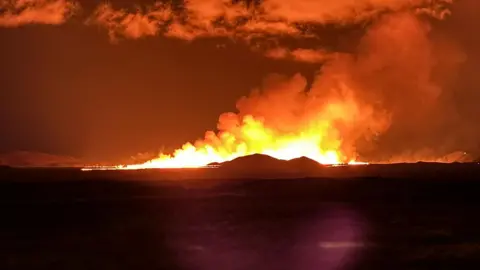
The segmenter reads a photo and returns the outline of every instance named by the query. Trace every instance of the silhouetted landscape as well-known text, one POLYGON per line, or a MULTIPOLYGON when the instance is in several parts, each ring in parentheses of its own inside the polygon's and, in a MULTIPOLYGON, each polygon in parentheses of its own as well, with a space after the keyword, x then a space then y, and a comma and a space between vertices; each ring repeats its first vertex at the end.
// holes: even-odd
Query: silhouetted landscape
POLYGON ((480 0, 99 0, 0 0, 0 92, 0 270, 355 270, 480 269, 480 124, 480 49, 480 0))
POLYGON ((2 212, 0 265, 1 269, 357 269, 450 269, 469 268, 480 265, 480 218, 476 215, 480 200, 478 194, 480 187, 480 164, 408 164, 329 167, 320 165, 315 170, 320 176, 275 178, 278 173, 286 170, 276 168, 280 163, 291 169, 297 164, 297 175, 304 167, 311 173, 313 164, 307 159, 291 161, 278 161, 261 156, 250 156, 230 162, 217 169, 122 171, 102 171, 82 172, 77 169, 28 169, 2 168, 0 174, 0 205, 2 212), (233 174, 250 167, 250 177, 241 177, 233 174), (268 173, 277 171, 269 180, 268 173))

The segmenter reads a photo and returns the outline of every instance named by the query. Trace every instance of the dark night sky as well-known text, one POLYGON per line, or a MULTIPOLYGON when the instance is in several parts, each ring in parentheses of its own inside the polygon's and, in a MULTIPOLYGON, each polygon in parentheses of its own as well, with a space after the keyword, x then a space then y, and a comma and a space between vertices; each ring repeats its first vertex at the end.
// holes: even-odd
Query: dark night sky
MULTIPOLYGON (((259 85, 264 77, 270 73, 292 74, 299 72, 310 77, 319 66, 269 59, 253 52, 240 42, 234 43, 226 39, 200 39, 191 43, 160 37, 151 37, 140 40, 125 40, 115 45, 110 43, 106 33, 95 27, 87 27, 74 20, 60 26, 30 25, 17 28, 0 28, 0 57, 2 65, 0 76, 1 93, 0 100, 0 152, 23 150, 45 152, 54 154, 107 159, 118 158, 156 149, 164 146, 170 149, 202 136, 206 130, 214 129, 219 116, 222 112, 234 110, 237 99, 259 85)), ((436 26, 438 31, 442 31, 456 40, 469 58, 463 66, 456 87, 470 90, 459 98, 466 100, 462 116, 475 118, 479 116, 472 115, 473 108, 480 100, 480 77, 478 73, 480 66, 480 36, 478 32, 480 5, 476 0, 463 0, 456 4, 452 17, 436 26)))

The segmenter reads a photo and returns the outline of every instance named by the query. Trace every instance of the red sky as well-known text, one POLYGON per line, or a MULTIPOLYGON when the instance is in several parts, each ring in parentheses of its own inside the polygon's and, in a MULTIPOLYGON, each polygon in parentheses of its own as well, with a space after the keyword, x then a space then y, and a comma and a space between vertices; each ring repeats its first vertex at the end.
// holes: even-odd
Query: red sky
MULTIPOLYGON (((189 41, 157 34, 135 39, 126 38, 120 33, 115 35, 120 38, 114 44, 110 39, 107 31, 99 24, 85 25, 84 20, 101 1, 79 1, 82 8, 64 22, 60 19, 26 20, 25 24, 0 26, 1 91, 0 98, 0 153, 22 150, 97 159, 117 159, 144 152, 165 148, 171 150, 186 142, 203 136, 205 131, 215 129, 218 116, 224 112, 235 110, 236 101, 258 86, 268 74, 278 73, 290 76, 299 73, 311 80, 322 65, 316 61, 303 62, 298 48, 321 49, 337 52, 348 52, 355 49, 366 28, 364 21, 335 27, 336 22, 325 25, 323 19, 306 23, 319 38, 297 37, 290 33, 272 36, 259 42, 260 46, 274 42, 292 51, 280 55, 282 59, 268 57, 268 49, 252 47, 240 31, 233 40, 230 34, 202 37, 189 41)), ((476 74, 480 67, 480 37, 476 28, 480 21, 480 3, 475 0, 463 0, 453 5, 451 17, 432 23, 433 33, 457 47, 466 55, 466 60, 457 70, 454 82, 445 87, 454 89, 442 98, 450 99, 460 117, 454 121, 439 115, 445 122, 444 129, 454 128, 461 121, 458 140, 452 139, 454 144, 474 152, 480 141, 480 127, 477 123, 480 97, 480 77, 476 74)), ((344 12, 337 12, 342 6, 327 7, 318 12, 327 19, 331 8, 343 22, 349 20, 344 12)), ((285 14, 279 9, 270 13, 287 21, 296 19, 295 14, 285 14)), ((134 8, 130 1, 111 1, 114 7, 134 8)), ((286 0, 275 0, 273 4, 289 4, 286 0)), ((148 5, 154 1, 137 1, 138 5, 148 5)), ((396 136, 387 134, 385 141, 393 140, 396 136)), ((309 55, 308 59, 323 59, 309 55)))

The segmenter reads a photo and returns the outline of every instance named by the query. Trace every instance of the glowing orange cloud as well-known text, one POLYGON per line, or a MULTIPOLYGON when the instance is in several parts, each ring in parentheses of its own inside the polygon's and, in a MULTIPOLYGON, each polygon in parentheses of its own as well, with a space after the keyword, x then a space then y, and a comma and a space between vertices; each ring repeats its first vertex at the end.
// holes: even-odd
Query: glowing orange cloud
MULTIPOLYGON (((134 11, 122 9, 116 9, 110 4, 102 4, 87 18, 87 24, 95 24, 106 28, 112 40, 116 40, 120 37, 135 39, 147 36, 163 35, 182 39, 191 40, 195 38, 209 36, 221 36, 232 37, 249 40, 253 37, 273 35, 303 36, 308 35, 298 29, 297 23, 312 23, 316 24, 333 23, 353 23, 369 19, 383 13, 409 10, 439 18, 443 18, 449 13, 448 6, 454 0, 360 0, 356 1, 346 0, 264 0, 257 4, 249 4, 245 1, 215 0, 184 0, 182 11, 174 12, 172 6, 160 1, 146 8, 138 8, 134 11)), ((14 27, 27 24, 62 24, 70 17, 75 9, 79 7, 78 3, 67 0, 0 0, 0 26, 9 27, 14 27)))
POLYGON ((103 26, 108 30, 111 40, 115 41, 120 36, 136 39, 146 36, 154 36, 158 34, 161 26, 173 15, 169 7, 159 3, 146 9, 146 11, 137 10, 136 12, 129 12, 121 9, 117 10, 112 7, 111 4, 103 4, 99 6, 91 17, 87 20, 87 24, 95 24, 103 26))
POLYGON ((237 103, 238 113, 225 113, 220 116, 217 127, 218 133, 210 131, 206 132, 204 138, 193 143, 186 143, 182 148, 175 151, 173 155, 161 154, 156 158, 142 164, 116 167, 120 169, 166 168, 184 168, 205 166, 210 163, 228 161, 243 156, 260 153, 282 160, 289 160, 305 156, 323 164, 355 163, 356 153, 351 144, 353 140, 348 141, 342 134, 349 132, 356 138, 367 136, 372 132, 380 132, 388 127, 388 115, 380 115, 355 95, 354 90, 345 85, 329 88, 318 86, 307 90, 307 80, 299 74, 290 78, 278 75, 273 75, 266 79, 262 88, 256 89, 248 96, 241 98, 237 103), (357 121, 363 125, 353 125, 357 121))
POLYGON ((110 5, 101 5, 87 21, 100 25, 108 30, 111 36, 119 36, 136 39, 141 37, 162 34, 166 36, 189 40, 200 37, 213 36, 220 36, 233 37, 250 40, 252 37, 273 35, 304 36, 308 35, 298 29, 298 23, 303 24, 307 23, 318 24, 333 23, 338 24, 355 23, 377 17, 387 12, 412 11, 442 18, 448 13, 448 5, 454 0, 355 0, 264 0, 257 4, 246 5, 246 1, 214 0, 184 0, 183 10, 175 13, 170 5, 162 4, 156 4, 152 7, 132 12, 124 10, 116 10, 110 5), (160 26, 165 26, 163 31, 159 31, 160 26))
MULTIPOLYGON (((240 98, 236 104, 236 111, 222 114, 219 118, 217 132, 207 131, 202 139, 185 144, 171 154, 161 153, 156 157, 144 163, 115 167, 119 169, 166 168, 185 167, 201 167, 213 162, 222 162, 246 155, 263 154, 283 160, 288 160, 304 156, 324 164, 354 163, 358 160, 359 148, 375 147, 379 137, 385 135, 395 126, 395 133, 401 134, 402 130, 415 134, 421 134, 421 130, 430 128, 428 115, 433 111, 442 109, 439 99, 443 90, 441 83, 435 73, 442 53, 436 49, 429 33, 430 25, 410 11, 384 15, 371 25, 360 41, 356 51, 350 54, 337 54, 324 62, 311 84, 300 74, 293 76, 272 75, 265 80, 261 88, 255 89, 247 96, 240 98)), ((301 60, 323 59, 324 52, 320 51, 278 49, 276 57, 295 56, 301 60)), ((402 143, 396 140, 393 145, 402 143)))
POLYGON ((299 62, 314 63, 323 63, 330 60, 339 55, 338 53, 334 53, 321 49, 313 49, 299 48, 291 50, 286 48, 279 47, 265 51, 265 56, 275 59, 287 59, 294 60, 299 62))
POLYGON ((394 12, 412 10, 418 10, 421 12, 427 12, 433 15, 441 14, 445 14, 446 5, 451 4, 454 0, 411 0, 407 1, 403 0, 311 0, 298 0, 294 1, 288 0, 263 0, 259 6, 267 18, 287 21, 292 22, 317 23, 350 23, 365 20, 386 12, 394 12))
POLYGON ((28 24, 46 24, 55 25, 62 24, 71 16, 73 11, 78 7, 76 3, 66 0, 18 0, 12 1, 4 0, 0 2, 0 26, 7 27, 16 27, 28 24))

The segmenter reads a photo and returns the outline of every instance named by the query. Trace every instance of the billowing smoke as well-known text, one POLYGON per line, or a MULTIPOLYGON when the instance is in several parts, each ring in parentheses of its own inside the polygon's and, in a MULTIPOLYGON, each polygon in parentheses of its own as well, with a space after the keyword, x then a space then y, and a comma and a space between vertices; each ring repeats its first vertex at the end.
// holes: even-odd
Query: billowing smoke
MULTIPOLYGON (((207 132, 206 139, 195 143, 197 150, 212 147, 217 151, 233 153, 240 144, 247 154, 265 150, 255 149, 258 145, 279 148, 282 140, 290 141, 295 139, 313 141, 322 149, 333 149, 341 153, 342 162, 355 159, 360 155, 369 160, 376 158, 380 161, 390 160, 395 154, 403 154, 403 161, 407 161, 413 158, 430 160, 439 153, 427 152, 423 147, 430 144, 433 149, 440 149, 449 137, 445 134, 439 133, 439 127, 446 123, 442 121, 451 117, 454 109, 449 102, 443 102, 442 96, 447 95, 442 74, 451 74, 461 61, 462 57, 452 57, 452 48, 443 46, 442 42, 433 42, 430 32, 429 24, 409 11, 384 15, 375 22, 361 40, 357 49, 352 53, 329 55, 322 52, 322 60, 326 60, 309 88, 306 78, 299 74, 289 78, 281 75, 273 75, 266 79, 262 88, 254 90, 249 96, 241 98, 237 104, 238 113, 227 113, 221 116, 218 125, 219 134, 207 132), (422 159, 416 151, 405 152, 409 147, 420 150, 426 154, 422 159), (318 139, 310 137, 314 134, 322 134, 318 139), (263 141, 257 145, 253 142, 263 141), (432 141, 438 144, 436 148, 432 141)), ((312 61, 318 58, 317 54, 310 55, 312 61)))
MULTIPOLYGON (((180 3, 160 2, 136 10, 118 9, 110 4, 101 4, 85 20, 88 25, 96 25, 106 29, 112 41, 158 36, 189 40, 204 37, 225 37, 243 41, 254 50, 274 59, 286 59, 314 64, 322 64, 312 83, 308 83, 306 78, 299 74, 292 77, 273 75, 266 79, 263 86, 237 101, 238 112, 224 114, 219 118, 218 132, 207 132, 205 138, 193 144, 187 144, 177 154, 184 157, 208 156, 207 161, 215 161, 258 152, 268 154, 271 149, 286 149, 293 145, 309 154, 308 149, 317 147, 312 156, 343 161, 363 157, 367 160, 407 160, 406 154, 422 160, 418 153, 428 153, 429 157, 455 152, 458 145, 450 138, 465 130, 452 99, 452 82, 455 78, 455 73, 465 56, 449 41, 431 31, 430 18, 443 19, 449 14, 449 7, 453 0, 273 0, 251 1, 209 0, 186 0, 180 3), (317 43, 312 46, 292 46, 288 39, 321 41, 323 37, 318 28, 326 25, 363 25, 366 29, 354 49, 340 52, 317 43), (258 47, 256 42, 263 42, 268 45, 258 47), (336 152, 338 156, 332 157, 330 151, 336 152)), ((11 27, 29 23, 62 24, 78 6, 66 0, 0 0, 0 25, 11 27)), ((276 155, 283 157, 290 153, 276 151, 276 155)))
MULTIPOLYGON (((358 98, 376 108, 375 112, 387 112, 390 116, 390 126, 385 132, 376 133, 355 143, 359 151, 367 155, 369 160, 376 158, 385 159, 408 149, 412 151, 426 148, 439 150, 435 155, 444 155, 459 149, 446 147, 455 132, 451 125, 458 120, 448 78, 457 71, 464 58, 464 54, 445 40, 434 37, 428 22, 408 12, 385 15, 373 24, 362 39, 355 53, 337 59, 326 64, 314 84, 325 85, 325 81, 335 81, 346 84, 358 98)), ((345 136, 349 137, 351 133, 346 131, 345 136)))
POLYGON ((212 151, 225 157, 228 153, 246 154, 265 151, 251 141, 263 141, 260 145, 281 148, 282 141, 290 141, 294 138, 319 144, 321 149, 331 149, 342 153, 340 159, 346 161, 362 156, 368 160, 392 160, 396 154, 395 160, 423 159, 417 153, 426 153, 424 159, 453 152, 459 149, 448 148, 450 135, 444 129, 456 119, 455 107, 447 97, 451 95, 446 78, 450 78, 464 58, 456 48, 432 34, 428 17, 443 19, 449 13, 448 6, 452 1, 415 0, 411 1, 396 0, 332 1, 309 1, 265 0, 255 4, 254 2, 217 0, 197 1, 187 1, 179 10, 164 4, 131 13, 107 5, 100 7, 90 21, 107 28, 112 39, 120 37, 137 39, 146 36, 161 35, 189 40, 207 36, 222 36, 244 40, 248 43, 258 38, 277 38, 274 47, 264 46, 263 52, 252 45, 253 50, 261 52, 271 58, 323 64, 310 87, 303 75, 298 74, 290 78, 276 75, 267 79, 263 87, 254 91, 250 96, 242 98, 237 104, 238 113, 226 113, 219 118, 218 133, 207 132, 205 140, 197 141, 193 146, 188 144, 177 154, 184 155, 198 149, 204 154, 212 151), (363 23, 367 28, 356 49, 349 52, 337 52, 320 47, 290 47, 282 45, 279 40, 285 37, 323 39, 315 29, 318 25, 345 25, 363 23), (321 138, 313 138, 312 134, 322 134, 321 138), (433 152, 424 149, 442 149, 433 152))
POLYGON ((388 131, 379 138, 372 153, 377 158, 383 156, 388 157, 406 150, 437 149, 436 155, 443 155, 457 150, 448 145, 452 137, 458 131, 453 123, 459 121, 452 93, 456 90, 449 87, 449 80, 464 60, 464 54, 445 40, 437 38, 432 32, 429 24, 408 13, 386 16, 372 27, 362 41, 357 59, 358 67, 356 71, 349 72, 350 76, 354 76, 359 84, 358 91, 370 99, 371 103, 381 102, 383 108, 392 114, 392 124, 388 131))
POLYGON ((73 13, 77 6, 75 3, 68 0, 0 0, 0 26, 7 27, 16 27, 28 24, 45 24, 54 25, 63 24, 73 13))
MULTIPOLYGON (((455 119, 454 106, 444 97, 449 95, 449 90, 445 87, 447 74, 453 74, 462 58, 453 47, 447 46, 432 35, 429 23, 410 11, 382 15, 370 27, 352 53, 324 54, 328 57, 310 86, 305 78, 299 74, 292 77, 273 75, 266 79, 263 86, 237 102, 237 112, 221 114, 217 128, 218 132, 207 131, 204 139, 191 144, 187 144, 171 156, 162 155, 145 166, 195 166, 255 153, 261 153, 284 159, 294 158, 301 154, 321 162, 347 162, 358 159, 381 161, 400 160, 404 161, 431 160, 433 156, 442 155, 441 151, 426 151, 425 148, 447 150, 443 146, 449 138, 448 134, 439 132, 441 127, 450 122, 445 119, 455 119), (399 154, 410 156, 394 157, 399 154), (408 148, 415 149, 406 153, 408 148)), ((458 155, 448 155, 449 160, 458 155)))

